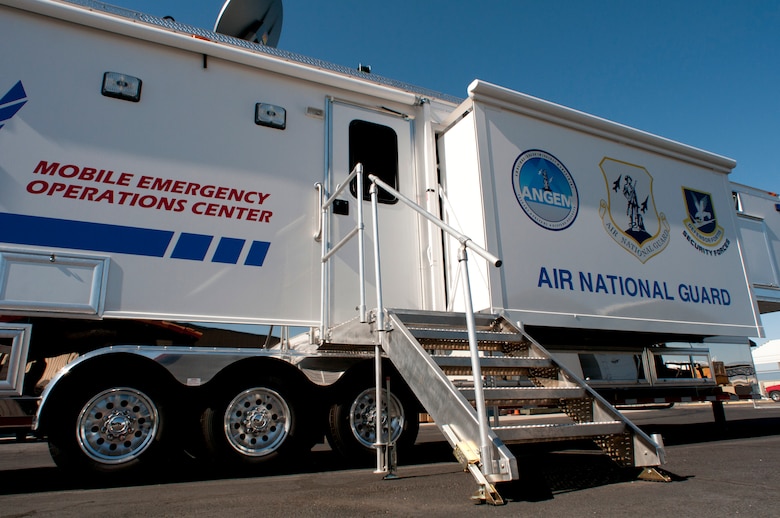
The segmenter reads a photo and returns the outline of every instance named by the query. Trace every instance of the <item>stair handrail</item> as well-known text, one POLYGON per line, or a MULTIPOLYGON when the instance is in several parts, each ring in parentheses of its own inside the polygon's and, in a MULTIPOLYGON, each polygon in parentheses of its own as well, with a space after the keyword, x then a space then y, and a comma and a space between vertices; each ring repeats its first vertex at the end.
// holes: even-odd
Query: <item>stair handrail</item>
POLYGON ((526 331, 520 322, 514 322, 505 311, 500 311, 501 317, 538 349, 541 354, 551 359, 567 381, 581 387, 603 408, 614 418, 620 421, 647 444, 653 445, 655 449, 655 454, 658 459, 658 464, 665 464, 665 451, 661 434, 650 434, 646 433, 618 410, 603 396, 594 388, 565 364, 557 360, 554 355, 526 331))
POLYGON ((316 240, 321 241, 321 292, 320 341, 324 340, 326 330, 330 322, 330 315, 328 302, 330 295, 329 285, 328 262, 332 256, 357 234, 359 254, 358 260, 359 264, 359 316, 361 324, 367 322, 367 315, 365 289, 364 216, 362 202, 362 198, 364 179, 362 163, 357 163, 343 183, 337 185, 335 191, 325 199, 325 190, 321 183, 314 184, 319 194, 319 206, 320 214, 317 231, 314 236, 316 240), (356 180, 358 197, 357 210, 357 224, 337 243, 331 247, 330 242, 329 210, 337 198, 353 180, 356 180))
MULTIPOLYGON (((382 344, 386 330, 384 324, 384 311, 381 294, 381 265, 379 248, 378 201, 377 185, 396 198, 423 217, 457 240, 461 245, 458 255, 458 263, 464 263, 461 268, 470 356, 473 376, 480 440, 481 470, 486 475, 492 474, 496 470, 482 381, 482 377, 469 275, 467 263, 468 259, 467 249, 470 249, 496 267, 501 267, 502 260, 474 243, 469 237, 450 226, 374 175, 369 173, 368 177, 371 182, 370 190, 373 216, 374 244, 374 255, 377 293, 376 328, 382 344)), ((381 386, 381 369, 379 345, 377 345, 376 358, 376 408, 381 408, 382 401, 381 386)), ((377 433, 377 471, 383 471, 383 458, 382 453, 387 448, 381 433, 377 433)))
MULTIPOLYGON (((384 308, 382 294, 378 214, 378 187, 383 189, 460 243, 458 258, 459 263, 467 263, 460 268, 463 285, 470 355, 475 382, 475 392, 480 435, 480 449, 483 473, 489 474, 494 471, 495 465, 483 389, 475 322, 467 262, 469 249, 496 267, 501 267, 502 260, 475 243, 467 236, 450 226, 374 175, 369 173, 368 177, 371 182, 370 193, 373 215, 374 257, 376 281, 376 295, 377 301, 375 327, 377 332, 375 344, 376 407, 381 410, 383 396, 382 392, 381 347, 385 340, 384 308)), ((361 323, 368 322, 365 298, 365 254, 363 206, 362 202, 364 178, 362 163, 357 163, 344 182, 338 185, 333 193, 325 199, 326 193, 322 184, 316 184, 320 214, 315 240, 321 240, 321 303, 320 340, 323 341, 330 318, 328 302, 330 294, 329 287, 328 263, 335 253, 354 237, 358 236, 360 304, 358 308, 361 323), (357 184, 357 224, 337 243, 331 247, 329 214, 336 199, 354 179, 357 184)), ((389 445, 382 432, 377 430, 375 447, 377 451, 377 472, 388 472, 389 445)))
POLYGON ((406 205, 450 235, 464 246, 470 249, 485 259, 491 264, 496 267, 501 267, 502 260, 475 243, 468 237, 441 220, 389 185, 373 174, 369 174, 368 177, 371 182, 376 184, 384 190, 395 197, 406 205))

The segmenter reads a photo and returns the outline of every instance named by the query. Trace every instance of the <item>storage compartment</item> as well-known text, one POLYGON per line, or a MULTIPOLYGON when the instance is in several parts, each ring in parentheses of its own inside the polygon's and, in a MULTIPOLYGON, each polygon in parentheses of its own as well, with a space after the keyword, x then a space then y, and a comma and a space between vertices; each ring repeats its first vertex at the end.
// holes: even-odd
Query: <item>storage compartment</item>
POLYGON ((12 324, 0 323, 0 396, 21 396, 22 392, 25 368, 29 345, 30 333, 32 326, 28 324, 12 324))
POLYGON ((22 251, 0 250, 0 310, 13 311, 33 311, 93 315, 98 316, 102 313, 104 296, 108 273, 109 259, 105 257, 52 254, 22 251))

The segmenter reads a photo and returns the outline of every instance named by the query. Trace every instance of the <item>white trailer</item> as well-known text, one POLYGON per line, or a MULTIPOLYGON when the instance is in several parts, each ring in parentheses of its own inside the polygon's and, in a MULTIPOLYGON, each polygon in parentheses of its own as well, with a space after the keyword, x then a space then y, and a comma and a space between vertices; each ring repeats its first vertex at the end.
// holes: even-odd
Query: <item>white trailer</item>
POLYGON ((738 217, 738 224, 741 244, 745 250, 746 266, 761 313, 768 313, 780 310, 780 269, 778 268, 780 255, 780 198, 777 194, 738 184, 731 183, 734 207, 738 217))
POLYGON ((376 453, 379 471, 393 470, 392 451, 415 442, 419 412, 429 412, 479 483, 478 499, 500 503, 494 484, 518 479, 518 465, 506 444, 592 437, 615 461, 647 470, 663 463, 663 443, 637 429, 609 404, 645 397, 721 400, 706 346, 707 340, 738 341, 763 333, 728 183, 734 161, 476 80, 462 100, 209 31, 88 1, 0 0, 0 33, 9 51, 0 55, 0 323, 2 423, 11 429, 31 420, 61 466, 97 472, 132 471, 182 448, 229 466, 263 464, 306 450, 324 436, 342 454, 376 453), (557 405, 572 423, 543 427, 501 422, 502 409, 557 405), (284 329, 278 338, 249 333, 253 324, 284 329))

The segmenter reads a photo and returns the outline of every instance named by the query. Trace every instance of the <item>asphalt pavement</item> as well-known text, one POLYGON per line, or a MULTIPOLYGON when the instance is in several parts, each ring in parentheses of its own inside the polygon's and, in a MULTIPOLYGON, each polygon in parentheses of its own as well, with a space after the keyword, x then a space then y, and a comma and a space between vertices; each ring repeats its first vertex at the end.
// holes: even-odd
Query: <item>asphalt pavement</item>
POLYGON ((145 479, 118 483, 108 480, 86 481, 67 476, 54 467, 43 442, 0 442, 0 517, 72 517, 109 516, 113 517, 282 516, 516 516, 615 517, 649 515, 654 517, 719 516, 776 517, 780 515, 780 403, 727 403, 727 424, 714 423, 709 405, 678 405, 669 410, 629 411, 627 415, 647 432, 663 434, 668 457, 662 471, 673 480, 667 483, 637 480, 638 469, 621 469, 587 443, 573 442, 515 449, 523 479, 518 482, 498 487, 508 504, 499 507, 470 504, 470 497, 477 487, 472 477, 454 461, 449 447, 433 425, 423 425, 418 444, 405 455, 394 480, 385 480, 368 466, 346 463, 323 445, 315 449, 310 456, 270 473, 257 472, 240 476, 210 473, 188 462, 151 475, 145 479))

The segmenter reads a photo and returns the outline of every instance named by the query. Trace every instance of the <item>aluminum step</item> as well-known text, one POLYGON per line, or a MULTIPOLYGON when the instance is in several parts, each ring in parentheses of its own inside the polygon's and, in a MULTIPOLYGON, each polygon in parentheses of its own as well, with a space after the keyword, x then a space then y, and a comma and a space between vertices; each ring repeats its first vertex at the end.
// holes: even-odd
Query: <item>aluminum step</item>
MULTIPOLYGON (((549 368, 554 365, 549 358, 537 357, 482 357, 480 361, 482 374, 488 376, 527 376, 529 369, 542 368, 549 368)), ((447 375, 458 376, 468 376, 472 374, 472 368, 470 356, 431 355, 434 360, 447 375)))
POLYGON ((508 444, 514 444, 590 438, 623 434, 627 429, 624 421, 611 421, 564 424, 544 424, 501 426, 491 428, 501 440, 508 444))
MULTIPOLYGON (((526 403, 530 401, 539 401, 543 400, 552 401, 558 401, 562 399, 583 399, 586 395, 586 390, 581 387, 484 387, 483 392, 486 400, 491 402, 500 401, 515 402, 519 404, 526 403)), ((469 401, 473 401, 475 392, 473 388, 463 388, 458 391, 469 401)))
POLYGON ((485 401, 474 401, 475 388, 470 356, 444 353, 469 349, 464 314, 387 310, 389 331, 382 336, 382 348, 425 409, 434 419, 461 462, 465 463, 485 491, 492 484, 520 479, 518 461, 506 445, 592 438, 612 459, 639 467, 663 464, 663 448, 597 396, 585 382, 556 361, 543 346, 502 317, 495 315, 477 315, 476 336, 478 350, 502 353, 481 355, 477 360, 483 375, 492 377, 484 391, 485 401), (545 417, 545 421, 522 417, 511 417, 493 413, 495 427, 489 426, 490 412, 483 404, 500 407, 559 406, 564 412, 559 416, 545 417), (481 462, 481 455, 488 455, 490 462, 481 462))
MULTIPOLYGON (((465 329, 466 325, 466 317, 464 313, 459 313, 437 312, 431 311, 421 312, 397 310, 393 310, 394 314, 410 329, 421 327, 460 327, 465 329)), ((499 317, 493 314, 478 313, 474 315, 476 328, 491 329, 499 317)))
MULTIPOLYGON (((468 337, 468 332, 464 330, 437 328, 411 328, 410 331, 420 344, 426 349, 443 350, 468 350, 469 346, 468 337)), ((485 351, 503 351, 507 349, 515 349, 528 343, 522 335, 511 333, 484 331, 475 331, 479 349, 485 351)))

